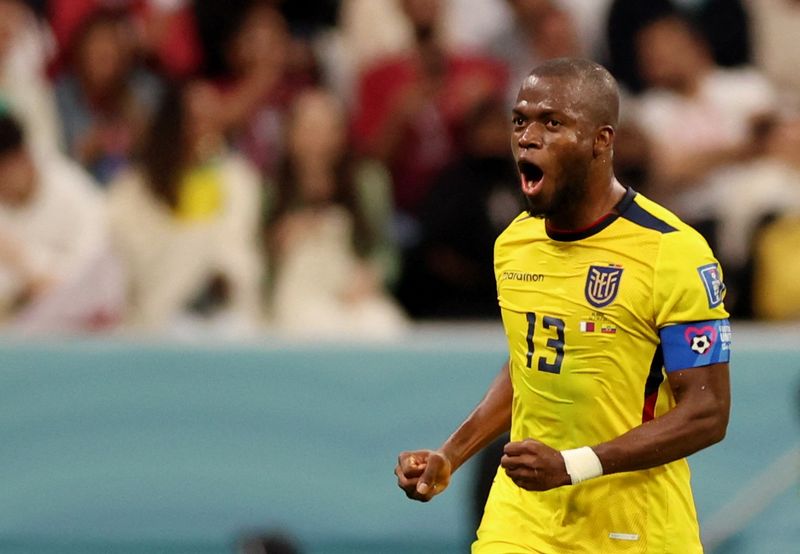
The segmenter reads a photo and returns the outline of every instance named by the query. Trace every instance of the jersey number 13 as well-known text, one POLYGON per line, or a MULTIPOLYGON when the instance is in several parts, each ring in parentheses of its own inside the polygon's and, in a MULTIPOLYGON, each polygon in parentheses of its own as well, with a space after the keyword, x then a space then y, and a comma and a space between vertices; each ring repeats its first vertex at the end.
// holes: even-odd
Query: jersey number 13
MULTIPOLYGON (((549 338, 546 343, 547 349, 555 352, 555 361, 549 362, 544 355, 540 354, 538 357, 537 370, 556 374, 560 373, 564 356, 565 336, 564 330, 566 325, 563 320, 559 318, 548 316, 542 316, 542 327, 546 330, 555 329, 556 334, 556 338, 549 338)), ((528 348, 526 356, 526 367, 532 368, 535 351, 534 342, 534 336, 536 328, 537 314, 529 311, 526 315, 528 325, 526 339, 528 348)))

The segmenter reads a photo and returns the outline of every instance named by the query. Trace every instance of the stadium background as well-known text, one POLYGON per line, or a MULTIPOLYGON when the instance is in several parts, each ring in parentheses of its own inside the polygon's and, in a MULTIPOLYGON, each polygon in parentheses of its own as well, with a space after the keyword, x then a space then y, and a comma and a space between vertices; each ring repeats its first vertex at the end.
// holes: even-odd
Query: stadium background
MULTIPOLYGON (((396 487, 392 471, 397 452, 408 448, 435 447, 479 399, 504 358, 504 337, 496 314, 470 295, 471 310, 445 303, 427 314, 419 298, 443 289, 425 286, 429 274, 404 274, 402 267, 427 259, 418 240, 426 215, 395 189, 387 248, 382 253, 382 301, 391 296, 410 317, 385 333, 339 321, 342 333, 310 338, 281 328, 278 318, 246 327, 236 318, 197 322, 179 318, 148 327, 134 325, 124 315, 104 313, 83 327, 42 320, 52 311, 35 312, 20 324, 4 299, 0 368, 0 553, 187 553, 259 552, 243 545, 248 538, 279 533, 309 554, 464 553, 473 535, 471 503, 475 464, 459 470, 448 493, 425 505, 409 502, 396 487)), ((786 245, 775 283, 760 284, 772 307, 752 303, 752 258, 730 273, 735 301, 732 417, 726 441, 692 457, 693 484, 707 551, 714 554, 755 554, 794 551, 800 543, 800 283, 796 276, 796 241, 786 245)), ((59 33, 96 8, 109 9, 147 38, 153 21, 175 25, 148 49, 145 66, 162 80, 200 79, 226 92, 236 89, 235 75, 226 75, 223 30, 226 12, 246 12, 254 2, 131 0, 0 1, 0 9, 24 7, 40 27, 49 27, 43 73, 20 89, 33 96, 58 89, 59 75, 69 72, 68 41, 59 33), (198 45, 183 41, 194 17, 198 45)), ((623 78, 635 41, 617 29, 618 42, 603 40, 609 8, 628 5, 629 32, 646 20, 677 9, 690 10, 715 51, 716 62, 727 67, 756 66, 780 89, 778 112, 791 122, 800 90, 759 57, 758 9, 773 0, 692 0, 647 3, 652 14, 637 13, 637 2, 580 0, 530 1, 548 17, 556 38, 539 46, 563 46, 564 14, 573 17, 585 54, 607 63, 617 48, 617 76, 623 78)), ((286 1, 273 3, 291 32, 293 63, 310 72, 313 83, 358 113, 357 65, 347 56, 409 46, 408 28, 376 25, 376 34, 369 33, 369 17, 401 18, 400 0, 286 1), (339 17, 357 12, 360 4, 368 23, 337 42, 335 33, 347 29, 339 17), (346 39, 364 40, 348 49, 346 39)), ((449 0, 442 15, 449 49, 487 48, 494 34, 508 32, 512 3, 504 0, 449 0)), ((0 97, 36 149, 60 142, 47 134, 48 121, 17 99, 6 48, 16 35, 0 24, 0 97)), ((664 194, 646 176, 635 136, 622 139, 621 168, 638 189, 664 194)), ((776 189, 764 215, 797 217, 800 181, 776 189)), ((119 152, 106 152, 113 165, 94 165, 77 150, 58 144, 68 157, 84 166, 105 195, 115 181, 104 172, 117 163, 119 152)), ((229 148, 251 155, 267 197, 276 197, 268 183, 281 179, 245 140, 230 139, 229 148)), ((800 158, 798 137, 787 133, 781 156, 800 158)), ((67 128, 72 109, 62 98, 55 126, 67 128)), ((702 229, 713 243, 726 220, 721 217, 702 229)), ((791 45, 800 29, 788 26, 784 39, 791 45)), ((58 301, 81 300, 73 287, 58 301)), ((397 184, 404 177, 383 166, 397 184)), ((447 204, 446 193, 430 203, 447 204)), ((753 191, 770 184, 751 181, 753 191)), ((138 163, 132 149, 125 163, 138 163)), ((260 249, 271 253, 268 237, 260 249)), ((8 260, 0 255, 0 273, 8 260)))

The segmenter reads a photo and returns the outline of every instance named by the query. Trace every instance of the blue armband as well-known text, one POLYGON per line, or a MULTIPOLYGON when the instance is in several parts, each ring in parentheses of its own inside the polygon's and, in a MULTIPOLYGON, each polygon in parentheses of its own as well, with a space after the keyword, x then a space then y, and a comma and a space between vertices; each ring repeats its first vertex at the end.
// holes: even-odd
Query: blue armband
POLYGON ((731 332, 729 320, 722 319, 679 324, 666 327, 660 329, 660 336, 664 358, 664 366, 667 372, 719 363, 729 362, 730 356, 731 332))

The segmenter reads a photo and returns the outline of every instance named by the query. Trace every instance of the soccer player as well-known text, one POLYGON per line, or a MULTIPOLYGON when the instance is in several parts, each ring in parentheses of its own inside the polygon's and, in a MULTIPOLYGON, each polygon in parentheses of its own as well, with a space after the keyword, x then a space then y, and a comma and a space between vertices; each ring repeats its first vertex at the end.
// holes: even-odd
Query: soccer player
POLYGON ((730 334, 720 267, 702 237, 670 212, 616 181, 611 168, 619 102, 616 81, 602 66, 585 60, 557 59, 535 68, 522 84, 513 113, 512 147, 528 207, 500 236, 495 247, 495 270, 499 301, 510 357, 477 407, 439 449, 402 452, 395 470, 399 485, 410 498, 425 502, 445 490, 455 470, 503 431, 511 430, 472 550, 476 554, 640 553, 685 554, 703 552, 685 457, 722 439, 728 423, 730 334))

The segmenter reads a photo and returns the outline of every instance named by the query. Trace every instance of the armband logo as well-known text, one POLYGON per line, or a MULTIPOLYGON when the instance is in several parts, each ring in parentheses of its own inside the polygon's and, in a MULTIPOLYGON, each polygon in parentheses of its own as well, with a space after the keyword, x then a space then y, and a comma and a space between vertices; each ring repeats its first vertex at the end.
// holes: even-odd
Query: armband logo
POLYGON ((597 308, 602 308, 612 303, 616 297, 619 289, 623 268, 615 265, 604 266, 596 265, 590 265, 588 272, 585 287, 585 296, 588 302, 593 306, 597 308))
POLYGON ((717 337, 717 332, 710 324, 699 328, 693 326, 687 327, 684 333, 684 337, 691 350, 700 355, 705 354, 715 344, 717 337))
POLYGON ((722 303, 725 290, 725 286, 720 277, 719 265, 716 262, 698 267, 697 270, 702 280, 708 301, 709 308, 714 308, 718 306, 722 303))

